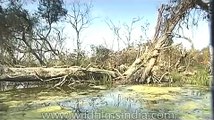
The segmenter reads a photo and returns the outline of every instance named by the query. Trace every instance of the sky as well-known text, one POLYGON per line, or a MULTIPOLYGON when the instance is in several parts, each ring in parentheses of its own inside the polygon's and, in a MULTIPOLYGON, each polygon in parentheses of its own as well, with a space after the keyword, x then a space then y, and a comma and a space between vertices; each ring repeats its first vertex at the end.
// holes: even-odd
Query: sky
MULTIPOLYGON (((132 34, 132 39, 135 43, 142 42, 142 40, 140 40, 140 36, 145 39, 147 37, 151 39, 154 33, 155 27, 157 20, 157 11, 161 4, 167 2, 167 0, 92 0, 93 7, 91 13, 91 18, 95 18, 87 29, 85 29, 81 35, 82 45, 82 49, 85 49, 86 51, 90 50, 90 45, 103 45, 108 48, 118 50, 118 47, 116 42, 116 38, 113 33, 108 26, 106 22, 107 21, 111 20, 114 24, 123 28, 123 23, 130 24, 133 18, 141 17, 143 19, 135 24, 134 23, 134 28, 132 34), (149 24, 146 30, 146 34, 142 31, 141 26, 145 26, 148 22, 149 24)), ((189 30, 185 29, 183 30, 184 35, 192 40, 196 49, 201 49, 209 45, 209 26, 207 21, 199 21, 198 27, 190 28, 189 30)), ((74 36, 74 32, 70 24, 65 24, 64 32, 66 37, 67 37, 66 42, 66 47, 71 50, 75 48, 74 36)), ((190 48, 191 44, 185 40, 181 39, 177 39, 173 42, 178 43, 182 42, 186 48, 190 48)), ((124 36, 128 34, 122 28, 121 35, 123 40, 125 40, 124 36)), ((124 48, 125 44, 120 40, 120 49, 124 48)), ((70 0, 65 1, 67 7, 69 7, 70 0)), ((80 0, 82 1, 89 2, 89 0, 80 0)))
MULTIPOLYGON (((157 11, 156 11, 162 0, 131 0, 133 1, 127 0, 94 0, 92 2, 93 4, 92 13, 91 12, 92 17, 96 17, 95 18, 89 28, 84 31, 84 34, 82 39, 83 41, 83 45, 82 45, 84 49, 88 49, 89 48, 91 44, 98 45, 102 44, 103 45, 111 49, 118 50, 115 35, 114 37, 113 33, 108 26, 106 22, 106 21, 111 20, 114 24, 122 27, 124 23, 130 24, 133 18, 142 17, 142 20, 134 25, 134 29, 132 35, 133 40, 138 39, 139 41, 141 35, 143 34, 141 30, 141 26, 147 23, 149 23, 150 24, 148 34, 151 34, 154 29, 153 30, 156 21, 157 11)), ((125 46, 121 40, 120 45, 121 49, 125 47, 125 46)), ((71 31, 69 24, 65 30, 66 31, 71 31)), ((122 31, 120 36, 125 36, 126 33, 122 31)), ((69 41, 67 45, 67 47, 71 45, 69 41)))
MULTIPOLYGON (((145 36, 141 29, 141 26, 149 23, 147 30, 147 36, 151 39, 154 33, 155 27, 157 20, 157 10, 161 4, 166 2, 166 0, 111 0, 92 0, 93 6, 91 16, 96 17, 92 22, 89 28, 83 31, 82 38, 82 45, 83 49, 89 49, 91 44, 97 45, 101 44, 111 49, 118 50, 117 46, 116 39, 105 21, 112 20, 115 25, 120 25, 121 27, 125 23, 130 24, 133 18, 142 17, 142 20, 134 25, 134 29, 132 35, 133 40, 140 41, 140 35, 145 36)), ((207 21, 200 21, 197 27, 188 30, 184 28, 184 35, 192 40, 196 49, 201 49, 209 45, 209 26, 207 21)), ((187 41, 183 39, 177 39, 173 41, 176 43, 183 43, 184 47, 190 48, 191 44, 187 41)), ((67 47, 72 48, 76 46, 72 44, 72 36, 71 33, 67 42, 67 47)), ((65 30, 68 34, 72 31, 70 26, 68 24, 65 30)), ((120 48, 126 47, 125 46, 122 41, 120 44, 120 48)), ((122 31, 121 36, 123 36, 127 33, 123 32, 122 31)))

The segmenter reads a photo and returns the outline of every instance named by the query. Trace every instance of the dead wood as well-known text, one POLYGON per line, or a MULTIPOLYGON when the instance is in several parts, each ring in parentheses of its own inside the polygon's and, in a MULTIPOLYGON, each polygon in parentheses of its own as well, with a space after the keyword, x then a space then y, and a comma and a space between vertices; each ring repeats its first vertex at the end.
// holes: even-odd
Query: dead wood
POLYGON ((71 66, 73 67, 63 68, 53 68, 55 67, 47 68, 40 67, 22 68, 14 68, 0 67, 0 81, 15 81, 19 82, 30 81, 44 81, 59 80, 63 80, 58 84, 61 85, 65 80, 63 79, 70 79, 71 77, 75 79, 75 78, 84 79, 90 79, 91 77, 96 78, 100 78, 105 75, 112 77, 110 78, 115 78, 119 76, 117 72, 106 70, 95 68, 90 67, 84 68, 77 66, 71 66))
POLYGON ((151 45, 148 49, 148 50, 143 53, 140 57, 136 59, 130 67, 125 71, 123 75, 126 76, 127 81, 130 81, 131 78, 135 78, 135 79, 131 79, 134 82, 136 78, 137 77, 132 77, 137 74, 134 74, 140 70, 141 74, 138 74, 138 78, 140 83, 144 83, 147 80, 147 84, 150 80, 146 79, 151 78, 152 73, 152 70, 156 63, 160 53, 162 49, 163 49, 171 45, 169 40, 171 40, 173 36, 173 31, 179 22, 183 20, 188 14, 191 10, 198 6, 202 7, 202 10, 206 9, 208 5, 200 1, 202 0, 181 0, 180 2, 175 5, 169 6, 171 5, 162 5, 158 12, 159 12, 157 24, 154 36, 153 36, 151 45), (164 15, 168 14, 168 16, 164 15), (141 68, 144 67, 143 69, 141 68))

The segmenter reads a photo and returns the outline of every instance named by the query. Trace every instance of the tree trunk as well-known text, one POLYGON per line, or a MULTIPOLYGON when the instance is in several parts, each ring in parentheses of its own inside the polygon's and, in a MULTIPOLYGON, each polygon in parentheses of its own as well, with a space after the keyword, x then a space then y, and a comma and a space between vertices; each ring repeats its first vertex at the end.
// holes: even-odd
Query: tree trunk
POLYGON ((39 56, 32 48, 28 42, 26 41, 25 34, 25 30, 22 34, 22 39, 21 39, 29 49, 32 54, 34 55, 41 65, 44 65, 42 66, 47 65, 45 63, 39 56))
POLYGON ((139 80, 140 83, 144 82, 151 74, 151 72, 156 62, 161 50, 170 45, 169 42, 169 37, 172 37, 171 33, 172 33, 177 24, 185 17, 190 10, 197 6, 197 5, 201 7, 202 10, 204 10, 208 9, 207 5, 202 2, 200 1, 202 0, 182 0, 175 6, 171 6, 170 5, 168 6, 162 5, 160 9, 159 10, 158 20, 157 22, 155 34, 152 40, 152 43, 153 47, 150 47, 148 51, 149 52, 144 52, 140 57, 136 59, 130 67, 125 71, 123 75, 126 76, 127 81, 134 80, 132 79, 136 72, 140 70, 141 74, 136 74, 139 76, 137 76, 139 80), (168 18, 165 17, 163 13, 168 13, 170 12, 170 17, 168 18), (169 6, 171 10, 171 12, 168 8, 169 6), (140 68, 145 67, 143 70, 140 68))
POLYGON ((54 67, 48 68, 37 67, 23 68, 10 68, 2 66, 0 66, 0 81, 13 81, 17 82, 34 81, 44 81, 57 80, 61 79, 66 76, 67 79, 70 80, 80 80, 78 79, 85 80, 91 80, 91 78, 99 78, 96 80, 101 80, 105 77, 109 77, 111 79, 115 78, 119 76, 118 73, 117 73, 113 71, 105 70, 89 67, 90 68, 84 68, 77 66, 73 66, 66 68, 58 68, 54 67))

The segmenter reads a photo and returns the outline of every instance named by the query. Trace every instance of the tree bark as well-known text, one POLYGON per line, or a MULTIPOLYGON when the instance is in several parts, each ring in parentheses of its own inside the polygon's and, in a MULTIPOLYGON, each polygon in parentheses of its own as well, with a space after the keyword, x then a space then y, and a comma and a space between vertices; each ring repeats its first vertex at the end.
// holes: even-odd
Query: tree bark
POLYGON ((45 63, 39 56, 32 48, 28 42, 26 41, 25 32, 26 31, 23 31, 21 40, 22 40, 29 49, 32 54, 34 55, 41 65, 44 65, 42 66, 47 65, 45 63))
POLYGON ((152 47, 149 48, 148 52, 143 53, 142 56, 141 56, 135 60, 131 66, 125 71, 123 75, 127 77, 126 78, 129 82, 131 77, 139 70, 141 70, 143 69, 139 69, 144 66, 145 67, 141 73, 141 75, 138 75, 139 82, 144 82, 151 74, 151 72, 156 62, 161 50, 165 47, 169 46, 169 37, 172 37, 171 33, 172 33, 177 24, 185 17, 190 10, 197 6, 203 7, 201 9, 206 11, 206 7, 208 9, 207 4, 205 4, 199 0, 182 0, 175 6, 170 6, 171 11, 169 11, 167 10, 169 6, 162 5, 160 9, 159 10, 158 20, 157 22, 155 34, 152 40, 152 47), (165 12, 170 12, 169 16, 171 16, 169 18, 165 18, 165 17, 163 13, 165 12))
POLYGON ((117 73, 113 71, 105 70, 89 67, 91 68, 83 68, 78 66, 74 66, 67 68, 53 68, 55 67, 49 68, 36 67, 26 68, 12 68, 4 67, 0 66, 0 81, 13 81, 17 82, 32 81, 41 81, 58 80, 65 76, 69 76, 68 79, 72 77, 73 78, 79 78, 86 77, 83 79, 91 79, 91 77, 96 78, 94 77, 101 76, 107 76, 112 78, 112 79, 117 77, 119 76, 118 73, 117 73))

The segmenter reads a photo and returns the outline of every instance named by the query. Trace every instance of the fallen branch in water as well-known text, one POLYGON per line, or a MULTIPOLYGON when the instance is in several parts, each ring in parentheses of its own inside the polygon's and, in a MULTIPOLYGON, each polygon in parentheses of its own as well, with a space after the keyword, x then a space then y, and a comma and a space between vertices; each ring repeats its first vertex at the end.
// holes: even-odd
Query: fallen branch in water
MULTIPOLYGON (((106 70, 95 68, 89 67, 85 68, 77 66, 72 66, 68 68, 53 68, 55 67, 47 68, 39 67, 21 68, 15 68, 1 67, 0 76, 0 81, 12 81, 16 82, 33 81, 49 81, 53 80, 70 79, 70 78, 75 79, 92 79, 90 78, 102 79, 104 75, 105 76, 108 76, 112 78, 115 78, 119 76, 119 75, 117 72, 106 70)), ((62 84, 65 80, 64 81, 62 80, 60 84, 62 84)))

